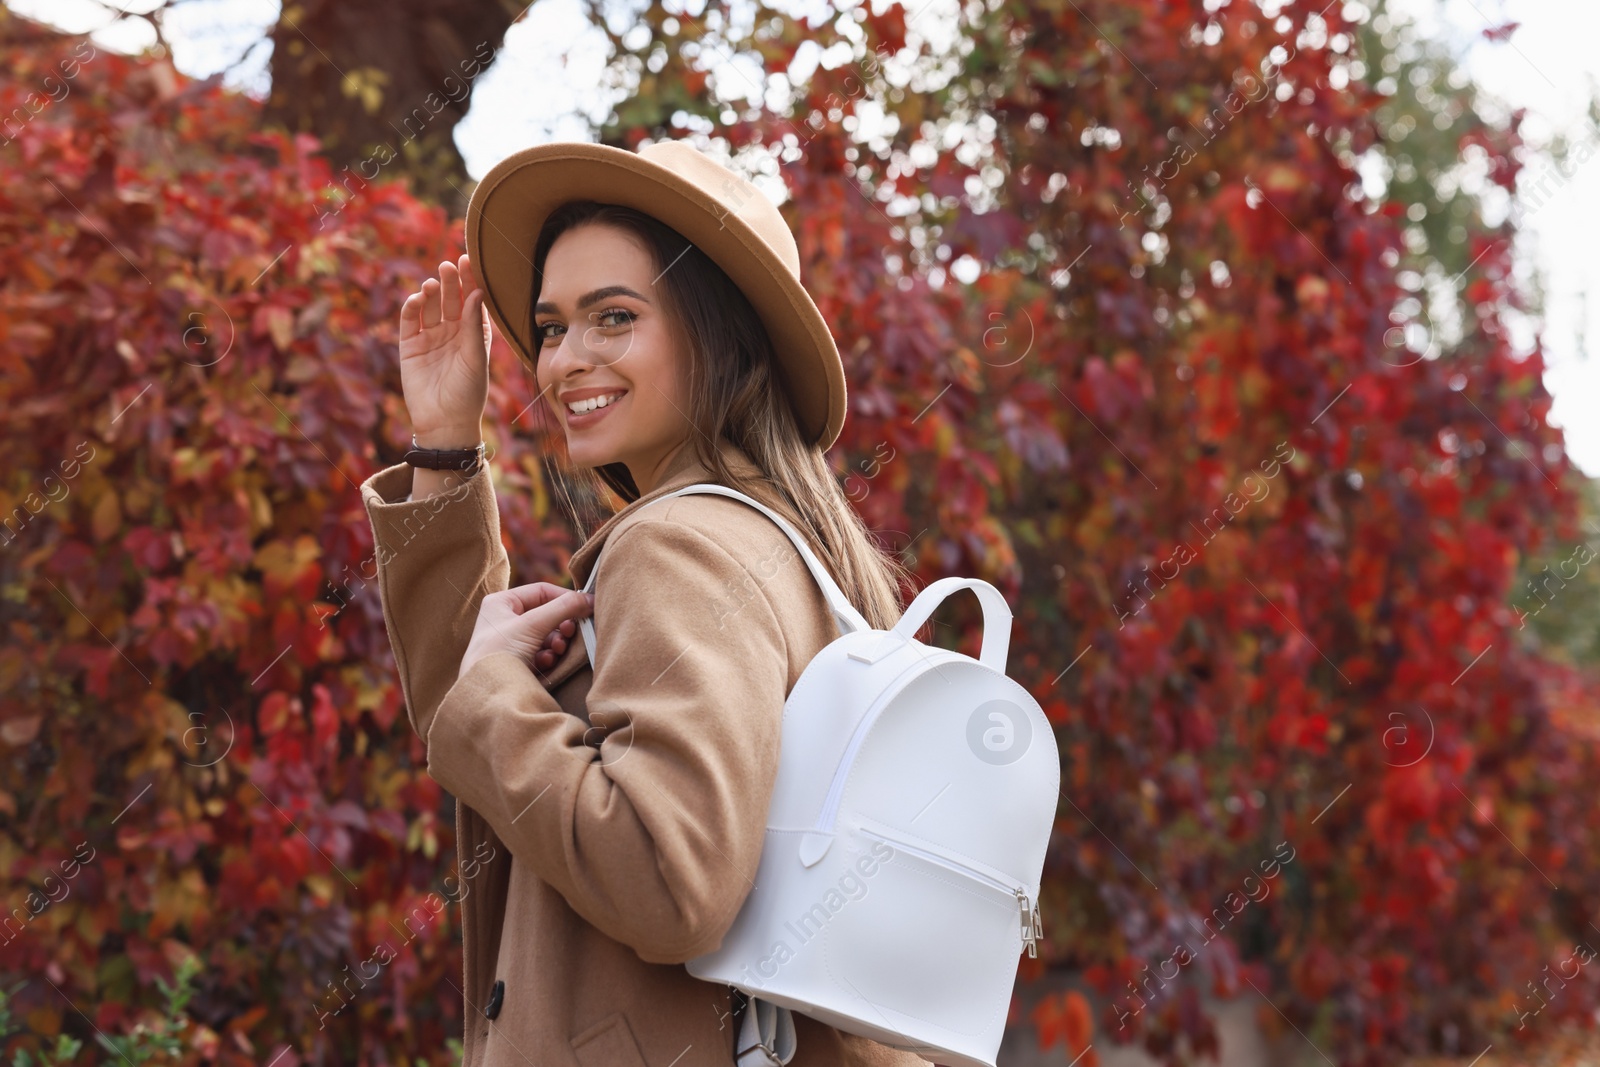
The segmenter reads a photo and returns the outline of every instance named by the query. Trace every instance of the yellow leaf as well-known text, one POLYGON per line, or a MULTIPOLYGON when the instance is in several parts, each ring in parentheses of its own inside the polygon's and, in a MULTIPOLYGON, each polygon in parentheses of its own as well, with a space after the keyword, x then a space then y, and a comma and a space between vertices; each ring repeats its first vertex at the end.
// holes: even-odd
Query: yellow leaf
POLYGON ((1300 169, 1285 163, 1274 163, 1263 170, 1262 186, 1269 195, 1287 194, 1295 192, 1307 184, 1307 180, 1300 169))
POLYGON ((383 86, 390 80, 388 74, 380 68, 372 67, 351 68, 341 83, 341 93, 348 97, 359 97, 367 114, 376 114, 383 101, 383 86))
POLYGON ((292 357, 284 371, 284 379, 298 384, 314 380, 327 371, 319 361, 303 355, 292 357))
POLYGON ((61 1018, 60 1012, 48 1007, 41 1007, 28 1012, 26 1017, 28 1028, 34 1033, 46 1038, 53 1037, 60 1032, 61 1018))
POLYGON ((183 891, 181 886, 168 883, 164 885, 158 884, 154 892, 155 902, 151 917, 147 921, 141 934, 154 940, 163 936, 183 920, 186 911, 183 891))
POLYGON ((1251 366, 1243 371, 1239 379, 1239 395, 1242 402, 1249 406, 1254 406, 1265 398, 1272 384, 1271 379, 1257 367, 1251 366))
POLYGON ((123 506, 126 513, 133 517, 143 517, 148 515, 153 499, 153 494, 145 487, 141 485, 128 486, 123 495, 123 506))
POLYGON ((338 273, 342 262, 332 250, 333 241, 314 239, 301 247, 298 255, 295 260, 296 279, 302 283, 318 275, 330 275, 338 273))
POLYGON ((309 570, 313 569, 321 551, 317 541, 309 535, 301 534, 291 543, 280 540, 270 542, 259 549, 254 556, 254 565, 262 571, 265 577, 278 588, 286 588, 306 578, 309 570))
POLYGON ((266 309, 265 315, 269 333, 275 347, 280 351, 287 351, 293 341, 294 331, 293 313, 287 308, 277 306, 266 309))
POLYGON ((251 486, 249 490, 250 511, 252 520, 257 531, 263 530, 271 527, 273 519, 273 510, 269 499, 255 486, 251 486))
POLYGON ((318 873, 312 873, 305 876, 305 881, 313 896, 319 904, 325 906, 333 901, 335 896, 334 887, 329 876, 318 873))
POLYGON ((104 542, 117 533, 121 526, 122 519, 119 501, 115 490, 108 484, 104 489, 92 512, 91 526, 92 534, 97 541, 104 542))
POLYGON ((954 361, 962 384, 974 391, 982 392, 984 383, 980 362, 975 353, 968 346, 959 346, 954 353, 954 361))
POLYGON ((190 447, 180 447, 173 450, 171 460, 171 467, 174 477, 180 481, 187 481, 192 480, 197 472, 203 465, 203 461, 197 449, 190 447))

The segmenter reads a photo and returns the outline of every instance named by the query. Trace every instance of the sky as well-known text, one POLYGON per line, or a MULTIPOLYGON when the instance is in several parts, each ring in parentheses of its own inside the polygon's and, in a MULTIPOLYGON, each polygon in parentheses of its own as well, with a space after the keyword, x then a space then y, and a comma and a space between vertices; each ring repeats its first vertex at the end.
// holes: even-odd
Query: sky
MULTIPOLYGON (((1544 315, 1514 319, 1512 337, 1524 354, 1541 341, 1547 366, 1545 384, 1555 398, 1550 421, 1563 428, 1569 457, 1588 475, 1600 478, 1600 361, 1588 355, 1589 338, 1600 340, 1600 261, 1592 254, 1600 235, 1600 150, 1563 177, 1537 148, 1527 158, 1522 189, 1544 177, 1545 194, 1534 211, 1525 207, 1516 258, 1518 278, 1526 288, 1543 290, 1544 315)), ((1600 147, 1600 131, 1588 114, 1600 91, 1600 3, 1523 0, 1394 0, 1427 36, 1446 42, 1477 86, 1508 108, 1526 108, 1524 136, 1537 147, 1559 133, 1600 147), (1505 43, 1487 40, 1481 31, 1512 21, 1520 25, 1505 43)), ((478 178, 502 157, 525 146, 554 139, 590 140, 589 121, 603 118, 610 104, 600 87, 607 43, 585 20, 578 0, 538 0, 508 32, 500 58, 475 85, 471 109, 455 135, 470 174, 478 178)), ((277 0, 189 0, 169 11, 163 24, 179 70, 200 78, 232 66, 227 85, 264 96, 271 45, 263 37, 279 16, 277 0)), ((143 19, 120 20, 95 0, 3 0, 12 10, 75 32, 93 31, 97 45, 132 52, 154 42, 153 31, 143 19)), ((952 0, 908 0, 912 32, 937 40, 952 0)), ((760 78, 753 64, 741 64, 719 82, 757 86, 760 78)), ((156 0, 122 0, 123 10, 149 11, 156 0)))

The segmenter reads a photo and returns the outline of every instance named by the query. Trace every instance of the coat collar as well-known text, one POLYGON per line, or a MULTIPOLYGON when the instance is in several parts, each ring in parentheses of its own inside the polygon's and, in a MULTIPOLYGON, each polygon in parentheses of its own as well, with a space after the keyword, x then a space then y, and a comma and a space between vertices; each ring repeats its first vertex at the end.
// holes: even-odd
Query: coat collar
MULTIPOLYGON (((717 482, 717 477, 698 460, 691 441, 679 449, 663 472, 660 483, 655 489, 629 504, 603 522, 572 555, 567 568, 574 578, 574 588, 582 588, 605 541, 620 522, 648 503, 686 485, 702 482, 717 482)), ((716 447, 725 464, 736 473, 762 478, 764 473, 744 451, 725 438, 717 438, 716 447)))

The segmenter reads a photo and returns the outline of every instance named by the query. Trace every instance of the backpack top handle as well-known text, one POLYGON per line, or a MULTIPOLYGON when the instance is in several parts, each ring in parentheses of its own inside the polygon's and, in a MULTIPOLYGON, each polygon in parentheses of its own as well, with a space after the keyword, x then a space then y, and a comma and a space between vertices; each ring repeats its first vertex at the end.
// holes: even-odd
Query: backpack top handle
POLYGON ((970 589, 977 595, 983 610, 983 635, 979 661, 1000 674, 1005 674, 1013 616, 1003 595, 990 583, 982 579, 950 576, 933 582, 920 592, 890 632, 908 642, 946 598, 963 589, 970 589))

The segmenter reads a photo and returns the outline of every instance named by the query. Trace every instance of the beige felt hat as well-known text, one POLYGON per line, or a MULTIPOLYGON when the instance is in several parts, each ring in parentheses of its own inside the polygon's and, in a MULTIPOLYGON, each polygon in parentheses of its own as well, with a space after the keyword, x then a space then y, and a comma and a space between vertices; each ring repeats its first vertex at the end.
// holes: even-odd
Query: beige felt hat
POLYGON ((777 207, 751 183, 687 143, 674 140, 651 144, 636 152, 585 142, 554 142, 519 151, 496 164, 474 188, 466 218, 467 249, 494 325, 529 362, 537 354, 530 333, 534 245, 545 219, 565 201, 583 199, 634 207, 670 226, 714 261, 745 294, 765 325, 774 347, 783 384, 793 401, 803 433, 825 450, 836 441, 845 420, 847 393, 842 361, 826 321, 799 280, 800 262, 797 244, 777 207))

